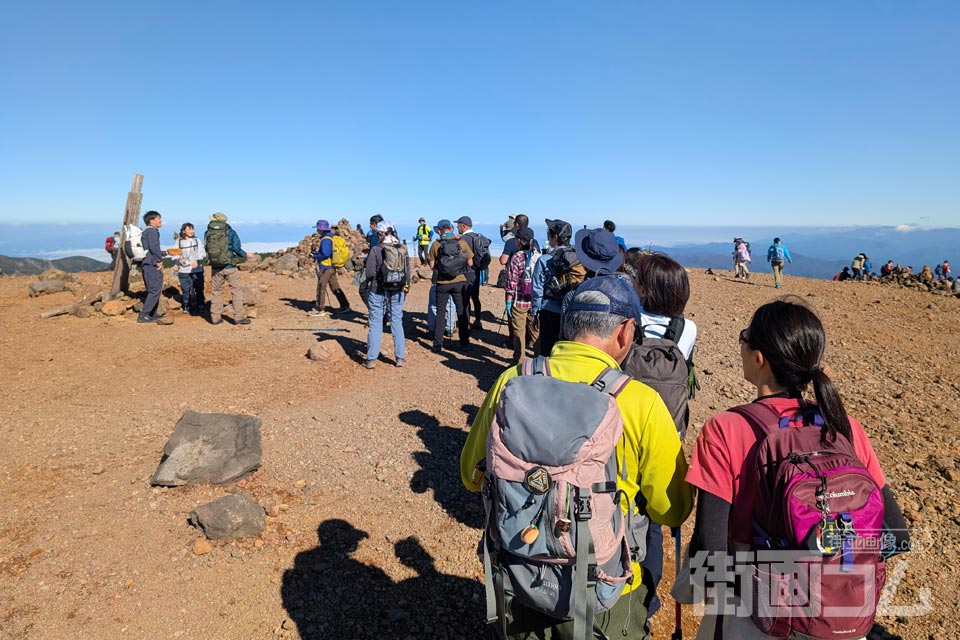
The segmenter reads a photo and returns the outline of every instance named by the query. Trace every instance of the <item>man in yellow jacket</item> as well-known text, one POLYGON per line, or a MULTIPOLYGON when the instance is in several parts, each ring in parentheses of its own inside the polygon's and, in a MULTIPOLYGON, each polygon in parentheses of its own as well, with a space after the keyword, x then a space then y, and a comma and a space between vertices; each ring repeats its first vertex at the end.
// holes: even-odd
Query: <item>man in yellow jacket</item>
MULTIPOLYGON (((674 423, 660 396, 652 388, 632 379, 615 398, 624 422, 622 444, 617 446, 618 467, 627 469, 626 477, 619 475, 618 488, 626 494, 626 502, 635 513, 638 494, 646 505, 646 512, 656 524, 677 527, 689 516, 693 504, 691 487, 684 481, 687 465, 674 423)), ((618 368, 633 342, 640 304, 632 287, 616 276, 600 276, 585 281, 565 305, 562 322, 563 332, 569 339, 555 343, 550 355, 549 367, 552 377, 571 382, 592 383, 606 367, 618 368)), ((520 366, 514 366, 502 373, 487 395, 472 425, 460 459, 461 480, 468 491, 479 492, 482 487, 486 440, 505 384, 520 373, 520 366)), ((605 631, 627 629, 626 638, 645 638, 647 589, 640 579, 640 566, 634 562, 634 581, 611 609, 596 617, 597 624, 605 631)), ((573 623, 554 620, 513 603, 514 629, 543 629, 532 637, 547 639, 569 637, 573 623)), ((526 638, 526 633, 518 633, 515 638, 526 638)))
POLYGON ((425 219, 421 216, 414 239, 418 245, 418 256, 421 266, 428 265, 428 251, 433 232, 429 225, 427 225, 425 219))

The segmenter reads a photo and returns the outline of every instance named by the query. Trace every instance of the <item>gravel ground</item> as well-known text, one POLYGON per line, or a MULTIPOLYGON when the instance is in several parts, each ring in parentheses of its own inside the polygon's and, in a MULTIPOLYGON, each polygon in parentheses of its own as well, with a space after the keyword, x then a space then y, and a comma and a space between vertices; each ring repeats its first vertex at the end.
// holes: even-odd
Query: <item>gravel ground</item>
MULTIPOLYGON (((26 277, 0 277, 0 498, 6 506, 0 515, 0 638, 438 638, 479 638, 483 613, 482 571, 475 554, 482 508, 459 484, 457 461, 470 422, 488 387, 510 358, 501 336, 502 291, 484 287, 485 323, 473 352, 432 354, 425 333, 426 282, 415 284, 406 304, 407 368, 394 368, 389 336, 377 369, 364 370, 355 355, 367 340, 363 315, 320 321, 306 316, 315 281, 246 271, 244 282, 258 282, 268 289, 251 326, 212 325, 174 312, 172 326, 137 325, 133 318, 38 318, 40 312, 70 302, 70 292, 28 299, 26 277), (236 485, 151 488, 148 483, 175 422, 186 410, 247 413, 263 419, 263 467, 236 485), (193 547, 200 534, 186 522, 191 509, 234 490, 250 494, 268 509, 268 528, 256 537, 193 547), (305 356, 318 340, 334 340, 347 357, 316 363, 305 356), (346 333, 277 332, 270 329, 322 326, 348 329, 346 333)), ((752 398, 741 376, 736 335, 758 305, 781 294, 799 294, 821 312, 829 333, 828 359, 852 415, 862 420, 923 549, 891 564, 890 606, 880 622, 891 632, 909 638, 960 638, 957 499, 960 453, 960 300, 864 283, 838 283, 787 277, 780 293, 761 275, 748 282, 691 272, 693 295, 687 314, 701 327, 696 354, 703 389, 693 403, 688 452, 702 422, 714 412, 752 398)), ((670 637, 672 618, 670 601, 656 620, 657 637, 670 637)), ((103 274, 82 275, 91 292, 107 282, 103 274)), ((697 617, 685 609, 685 634, 693 638, 697 617)), ((352 287, 347 293, 356 309, 363 307, 352 287)))

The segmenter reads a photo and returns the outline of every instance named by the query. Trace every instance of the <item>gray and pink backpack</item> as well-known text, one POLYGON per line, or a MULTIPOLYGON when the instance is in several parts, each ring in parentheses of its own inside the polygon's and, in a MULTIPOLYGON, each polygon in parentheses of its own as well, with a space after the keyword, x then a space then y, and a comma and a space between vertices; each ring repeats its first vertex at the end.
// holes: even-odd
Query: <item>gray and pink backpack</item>
POLYGON ((487 523, 481 546, 486 578, 487 620, 491 632, 502 637, 522 630, 510 628, 512 601, 558 620, 573 620, 576 640, 593 639, 595 614, 613 607, 633 575, 630 558, 639 559, 647 525, 646 517, 633 514, 632 504, 625 518, 620 505, 627 497, 618 488, 618 477, 626 475, 626 467, 618 464, 616 449, 622 440, 623 422, 615 397, 631 379, 619 370, 606 368, 592 384, 574 383, 551 377, 548 358, 539 357, 524 361, 520 375, 505 384, 487 437, 483 494, 487 523))
POLYGON ((883 506, 882 491, 859 459, 850 440, 841 435, 826 447, 820 442, 823 420, 813 405, 793 416, 781 416, 776 410, 760 402, 732 409, 746 419, 759 438, 755 465, 745 471, 741 483, 757 483, 759 497, 753 506, 754 558, 749 584, 742 584, 741 595, 751 607, 751 618, 761 631, 775 638, 847 639, 864 637, 874 624, 877 603, 885 581, 883 506))

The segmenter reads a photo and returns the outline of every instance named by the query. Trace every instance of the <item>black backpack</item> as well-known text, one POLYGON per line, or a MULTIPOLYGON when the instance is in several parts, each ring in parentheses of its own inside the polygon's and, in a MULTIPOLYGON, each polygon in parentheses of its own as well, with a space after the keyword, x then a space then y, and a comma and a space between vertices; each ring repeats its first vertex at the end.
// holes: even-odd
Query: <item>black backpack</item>
POLYGON ((492 240, 481 234, 475 232, 470 234, 473 238, 473 245, 472 249, 474 253, 474 269, 478 271, 483 270, 488 268, 491 261, 491 255, 489 249, 492 240))
POLYGON ((693 398, 698 387, 692 353, 690 360, 685 360, 676 342, 683 331, 685 321, 683 316, 671 319, 662 338, 650 338, 644 336, 642 327, 637 326, 636 339, 621 366, 622 370, 637 380, 651 387, 659 393, 674 420, 680 439, 684 438, 689 418, 688 400, 693 398))
POLYGON ((461 247, 459 239, 453 238, 449 238, 440 240, 437 263, 439 281, 450 281, 465 273, 467 265, 467 258, 461 247))
POLYGON ((586 269, 580 262, 573 247, 565 246, 553 250, 550 266, 550 271, 544 289, 544 296, 551 299, 561 301, 568 292, 573 290, 586 279, 586 269))
POLYGON ((382 259, 379 270, 379 283, 381 288, 385 291, 397 291, 402 289, 406 284, 406 264, 407 256, 405 249, 395 244, 389 244, 387 245, 380 245, 382 248, 382 259))

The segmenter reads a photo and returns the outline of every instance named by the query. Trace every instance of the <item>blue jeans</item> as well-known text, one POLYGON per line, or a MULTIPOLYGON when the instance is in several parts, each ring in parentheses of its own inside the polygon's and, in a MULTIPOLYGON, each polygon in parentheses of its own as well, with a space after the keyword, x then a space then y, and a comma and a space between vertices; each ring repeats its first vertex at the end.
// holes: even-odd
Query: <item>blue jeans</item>
POLYGON ((402 320, 405 295, 402 291, 388 292, 376 292, 371 290, 368 297, 369 311, 369 327, 367 353, 366 360, 378 360, 383 333, 383 321, 385 313, 390 312, 391 331, 394 343, 394 355, 397 360, 405 358, 404 334, 402 320))
POLYGON ((204 302, 204 272, 201 270, 196 272, 178 272, 178 278, 182 293, 182 306, 184 311, 188 311, 192 309, 199 311, 204 302))
MULTIPOLYGON (((432 283, 429 293, 428 311, 427 318, 428 332, 433 333, 435 329, 435 323, 437 314, 436 297, 436 285, 432 283)), ((456 308, 453 298, 448 298, 445 328, 447 332, 453 332, 456 320, 456 308)))

